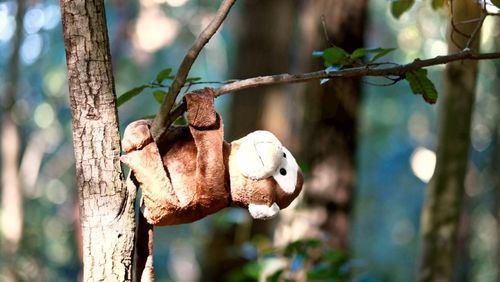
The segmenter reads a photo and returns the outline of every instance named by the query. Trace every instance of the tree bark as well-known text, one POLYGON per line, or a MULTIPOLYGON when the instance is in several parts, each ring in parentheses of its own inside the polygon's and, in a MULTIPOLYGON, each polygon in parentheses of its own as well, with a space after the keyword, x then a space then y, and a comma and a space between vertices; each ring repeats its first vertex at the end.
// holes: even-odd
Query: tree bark
POLYGON ((84 281, 130 281, 133 252, 134 228, 134 211, 135 189, 128 189, 124 181, 119 159, 121 148, 114 84, 103 0, 61 0, 61 12, 69 80, 70 105, 72 114, 73 136, 76 170, 76 181, 78 190, 83 241, 84 281))
MULTIPOLYGON (((437 160, 435 171, 427 189, 426 199, 422 213, 421 226, 422 241, 421 246, 421 259, 419 271, 417 277, 417 281, 453 281, 453 268, 455 261, 460 216, 464 194, 464 180, 467 167, 470 142, 470 128, 474 102, 478 65, 476 61, 452 62, 446 66, 443 93, 440 99, 440 107, 438 141, 436 154, 437 160)), ((472 20, 480 17, 481 7, 475 1, 463 0, 454 0, 452 4, 452 18, 462 33, 471 35, 478 22, 472 20)), ((449 39, 449 53, 464 49, 469 39, 452 30, 450 25, 450 32, 453 36, 453 40, 449 39)), ((479 35, 471 47, 474 50, 478 50, 479 35)))

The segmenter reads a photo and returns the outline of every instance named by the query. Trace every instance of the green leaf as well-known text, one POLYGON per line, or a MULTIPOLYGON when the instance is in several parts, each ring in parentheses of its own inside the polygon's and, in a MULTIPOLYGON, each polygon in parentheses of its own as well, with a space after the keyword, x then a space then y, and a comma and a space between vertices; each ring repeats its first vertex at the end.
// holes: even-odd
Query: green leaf
POLYGON ((259 275, 263 268, 262 264, 255 262, 251 263, 250 263, 244 266, 243 271, 243 272, 246 276, 251 278, 258 279, 259 275))
POLYGON ((364 56, 370 53, 376 53, 376 55, 367 63, 371 63, 385 56, 389 53, 395 50, 397 48, 374 48, 370 49, 364 48, 357 48, 351 55, 351 59, 356 59, 364 56))
POLYGON ((435 87, 433 83, 427 76, 427 70, 421 68, 415 71, 407 72, 405 77, 408 82, 413 93, 417 95, 419 94, 422 95, 424 100, 429 103, 433 104, 437 101, 438 95, 435 87))
POLYGON ((141 86, 134 88, 126 92, 117 98, 117 104, 118 108, 120 106, 132 98, 140 94, 144 89, 148 87, 147 85, 141 85, 141 86))
POLYGON ((377 54, 367 63, 372 63, 385 56, 391 52, 397 49, 395 48, 378 48, 376 49, 377 54))
POLYGON ((281 281, 280 278, 284 271, 284 269, 280 269, 278 270, 268 277, 266 278, 266 282, 276 282, 281 281))
POLYGON ((491 0, 491 3, 496 6, 496 7, 500 9, 500 0, 491 0))
POLYGON ((403 13, 407 11, 413 6, 414 2, 414 0, 393 0, 391 3, 391 11, 392 15, 396 18, 399 18, 403 13))
POLYGON ((326 260, 336 263, 342 262, 342 261, 346 259, 346 255, 341 252, 336 250, 329 249, 331 250, 326 250, 325 252, 322 256, 323 259, 326 260))
POLYGON ((186 80, 186 82, 190 83, 191 82, 195 82, 201 80, 201 77, 188 77, 186 80))
POLYGON ((309 281, 313 281, 317 280, 322 281, 334 279, 338 278, 340 276, 338 270, 329 268, 317 268, 311 270, 307 272, 307 280, 309 281))
POLYGON ((162 70, 157 74, 156 78, 156 82, 158 83, 162 83, 165 79, 173 79, 174 77, 170 75, 172 71, 172 68, 167 68, 162 70))
MULTIPOLYGON (((436 9, 443 7, 445 2, 444 0, 432 0, 431 5, 434 10, 438 10, 436 9)), ((491 0, 494 1, 498 1, 500 2, 499 0, 491 0)))
POLYGON ((175 125, 182 126, 186 125, 188 124, 186 118, 183 116, 181 116, 175 120, 173 124, 175 125))
POLYGON ((337 47, 330 47, 332 48, 325 49, 323 52, 323 57, 325 66, 339 65, 343 65, 349 62, 349 53, 347 53, 344 49, 337 47))
POLYGON ((359 48, 355 50, 354 50, 351 55, 351 58, 356 59, 356 58, 360 58, 366 55, 370 50, 371 49, 363 48, 359 48))
POLYGON ((153 95, 156 101, 161 104, 163 101, 166 95, 166 92, 161 90, 158 90, 153 92, 153 95))

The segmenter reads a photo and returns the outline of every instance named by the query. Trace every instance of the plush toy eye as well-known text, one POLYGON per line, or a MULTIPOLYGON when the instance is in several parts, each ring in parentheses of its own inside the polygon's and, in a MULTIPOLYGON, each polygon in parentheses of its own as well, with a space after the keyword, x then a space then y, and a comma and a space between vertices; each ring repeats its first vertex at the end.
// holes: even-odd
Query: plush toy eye
POLYGON ((276 181, 279 187, 286 193, 290 194, 294 192, 296 188, 297 182, 298 171, 300 170, 293 155, 284 147, 282 147, 283 151, 283 158, 281 158, 281 163, 279 167, 274 171, 273 177, 276 181))

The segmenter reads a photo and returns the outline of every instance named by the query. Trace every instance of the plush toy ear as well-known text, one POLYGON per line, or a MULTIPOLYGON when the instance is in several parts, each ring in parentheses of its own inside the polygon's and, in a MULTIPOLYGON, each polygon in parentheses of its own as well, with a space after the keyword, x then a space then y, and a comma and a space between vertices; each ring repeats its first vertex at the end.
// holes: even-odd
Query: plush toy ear
POLYGON ((249 134, 238 141, 240 144, 236 157, 236 162, 241 174, 248 178, 256 180, 266 178, 272 176, 275 172, 279 165, 281 165, 283 152, 280 141, 271 133, 267 131, 256 131, 249 134))
POLYGON ((300 169, 295 159, 291 153, 284 147, 282 147, 283 153, 281 157, 281 161, 280 165, 274 173, 273 177, 276 181, 281 189, 285 192, 289 194, 293 194, 296 188, 298 172, 300 169))

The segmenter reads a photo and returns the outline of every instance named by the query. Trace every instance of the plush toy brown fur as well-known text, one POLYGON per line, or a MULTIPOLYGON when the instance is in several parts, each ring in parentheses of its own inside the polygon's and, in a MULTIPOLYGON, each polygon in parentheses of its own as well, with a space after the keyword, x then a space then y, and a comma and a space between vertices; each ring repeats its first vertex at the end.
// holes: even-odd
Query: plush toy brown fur
POLYGON ((195 221, 229 206, 247 207, 253 218, 265 219, 275 216, 279 210, 288 206, 299 194, 302 188, 303 178, 301 171, 291 153, 284 147, 274 135, 266 131, 256 131, 238 140, 228 143, 223 140, 223 123, 221 117, 214 111, 214 97, 212 89, 206 88, 186 95, 188 127, 171 127, 161 142, 155 143, 149 129, 150 123, 143 119, 132 123, 126 128, 122 142, 122 147, 127 154, 121 157, 122 162, 129 166, 136 181, 142 189, 142 213, 139 217, 136 239, 136 280, 141 281, 153 281, 153 226, 181 224, 195 221))
POLYGON ((148 222, 156 226, 190 223, 232 205, 248 208, 253 217, 264 219, 274 216, 279 210, 288 206, 300 193, 303 182, 303 176, 294 158, 271 133, 264 131, 257 131, 241 139, 228 143, 223 140, 223 121, 214 109, 214 96, 211 89, 207 88, 186 95, 188 127, 173 127, 169 129, 168 136, 162 143, 155 143, 149 131, 149 122, 144 120, 133 122, 126 128, 122 145, 127 154, 121 157, 122 161, 130 167, 142 190, 143 200, 143 213, 148 222))

